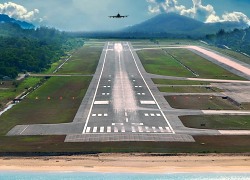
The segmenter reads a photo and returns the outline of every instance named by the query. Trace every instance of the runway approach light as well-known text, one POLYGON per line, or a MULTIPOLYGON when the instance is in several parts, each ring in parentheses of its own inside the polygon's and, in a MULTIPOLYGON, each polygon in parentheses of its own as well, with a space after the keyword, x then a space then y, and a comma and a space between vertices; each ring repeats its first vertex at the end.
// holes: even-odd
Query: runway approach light
POLYGON ((121 52, 123 49, 122 45, 120 44, 122 43, 115 43, 114 48, 116 51, 121 52))

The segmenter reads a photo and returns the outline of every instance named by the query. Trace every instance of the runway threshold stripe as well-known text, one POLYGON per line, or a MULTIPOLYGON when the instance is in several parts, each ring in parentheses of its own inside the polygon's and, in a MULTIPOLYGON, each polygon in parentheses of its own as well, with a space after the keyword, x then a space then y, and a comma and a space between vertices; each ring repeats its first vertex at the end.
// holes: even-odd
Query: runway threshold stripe
POLYGON ((98 132, 97 131, 97 127, 94 127, 93 130, 94 133, 98 132))
POLYGON ((110 133, 111 133, 111 127, 109 125, 107 128, 107 132, 110 133))
POLYGON ((91 127, 87 127, 86 132, 89 133, 91 129, 91 127))
POLYGON ((100 127, 100 132, 103 133, 104 131, 104 127, 100 127))
POLYGON ((139 131, 140 133, 143 132, 143 128, 140 126, 138 126, 139 131))

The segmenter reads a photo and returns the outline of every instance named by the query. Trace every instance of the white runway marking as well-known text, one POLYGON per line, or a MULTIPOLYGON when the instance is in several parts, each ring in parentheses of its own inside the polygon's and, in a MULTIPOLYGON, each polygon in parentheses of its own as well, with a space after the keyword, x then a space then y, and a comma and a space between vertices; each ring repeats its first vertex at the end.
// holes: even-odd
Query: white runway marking
MULTIPOLYGON (((131 126, 131 129, 132 133, 171 133, 171 131, 169 127, 164 127, 166 128, 160 127, 152 127, 146 126, 140 125, 142 126, 131 126)), ((106 132, 105 131, 105 126, 100 126, 102 127, 93 127, 93 128, 91 132, 91 127, 87 127, 86 129, 86 133, 108 133, 112 133, 112 127, 107 125, 106 132)), ((120 127, 114 126, 113 133, 125 133, 126 131, 125 127, 123 126, 118 126, 120 127)), ((229 135, 236 132, 237 135, 248 135, 249 131, 244 131, 245 130, 241 131, 234 131, 229 134, 225 132, 225 136, 227 134, 229 135)))
POLYGON ((113 126, 118 125, 124 126, 123 125, 125 124, 121 123, 112 123, 113 126))
POLYGON ((101 117, 102 115, 103 114, 98 114, 98 117, 101 117))
POLYGON ((132 132, 135 133, 136 131, 134 126, 132 126, 132 132))
POLYGON ((159 127, 160 131, 163 132, 164 132, 164 129, 161 127, 159 127))
POLYGON ((143 105, 152 105, 156 104, 155 101, 141 101, 139 102, 143 105))
POLYGON ((156 115, 152 113, 150 115, 154 117, 156 115))
POLYGON ((143 126, 145 124, 141 123, 130 123, 133 125, 139 126, 143 126))
POLYGON ((145 84, 151 95, 155 102, 157 106, 164 118, 166 122, 170 128, 173 134, 175 134, 175 133, 169 122, 164 114, 161 109, 154 96, 148 85, 141 72, 135 59, 135 57, 131 49, 129 43, 128 45, 129 49, 132 56, 135 64, 139 73, 145 84))
POLYGON ((92 114, 93 117, 97 116, 95 115, 97 114, 92 114))
POLYGON ((27 125, 20 134, 21 135, 29 126, 30 125, 27 125))
POLYGON ((171 132, 170 128, 169 127, 165 127, 165 129, 168 131, 166 132, 171 132))
POLYGON ((140 133, 144 131, 143 130, 142 126, 138 126, 138 129, 140 133))
POLYGON ((160 114, 156 114, 156 116, 160 117, 162 115, 160 114))
POLYGON ((105 113, 104 116, 107 117, 109 115, 105 113))
POLYGON ((91 127, 87 127, 87 128, 86 132, 89 133, 91 129, 91 127))
POLYGON ((108 105, 109 103, 109 101, 95 101, 94 104, 97 105, 108 105))
POLYGON ((150 115, 146 113, 144 115, 147 117, 150 115))
POLYGON ((128 122, 128 118, 126 118, 126 122, 128 122))
MULTIPOLYGON (((89 112, 85 125, 83 129, 82 135, 83 134, 84 134, 86 130, 89 120, 90 116, 94 103, 98 89, 100 82, 103 72, 106 60, 107 54, 108 51, 106 50, 104 57, 104 59, 102 67, 100 76, 98 80, 97 87, 95 91, 95 92, 91 106, 89 112)), ((107 47, 109 44, 108 42, 108 44, 107 47)))
POLYGON ((107 128, 107 132, 110 133, 111 131, 111 127, 109 125, 107 128))

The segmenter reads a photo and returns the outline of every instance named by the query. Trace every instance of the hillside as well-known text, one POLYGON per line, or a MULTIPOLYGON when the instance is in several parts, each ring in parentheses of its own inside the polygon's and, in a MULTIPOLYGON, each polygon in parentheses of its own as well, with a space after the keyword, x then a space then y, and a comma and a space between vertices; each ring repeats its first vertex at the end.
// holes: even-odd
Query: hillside
POLYGON ((245 53, 249 55, 250 55, 250 28, 245 28, 247 29, 234 29, 233 31, 229 32, 223 31, 225 30, 220 30, 219 32, 215 34, 211 34, 207 35, 206 36, 203 40, 210 44, 220 47, 227 48, 229 48, 236 51, 245 53))
POLYGON ((21 28, 26 29, 33 29, 36 27, 32 24, 24 21, 21 21, 11 18, 7 15, 3 14, 0 14, 0 23, 10 23, 19 25, 21 28))
POLYGON ((220 29, 231 30, 238 28, 246 27, 247 26, 236 22, 211 23, 204 23, 185 16, 183 16, 173 13, 163 13, 165 14, 160 14, 148 20, 136 25, 127 28, 122 31, 124 32, 128 32, 133 33, 137 32, 153 34, 159 33, 178 34, 194 36, 203 36, 210 33, 215 33, 219 31, 220 29))

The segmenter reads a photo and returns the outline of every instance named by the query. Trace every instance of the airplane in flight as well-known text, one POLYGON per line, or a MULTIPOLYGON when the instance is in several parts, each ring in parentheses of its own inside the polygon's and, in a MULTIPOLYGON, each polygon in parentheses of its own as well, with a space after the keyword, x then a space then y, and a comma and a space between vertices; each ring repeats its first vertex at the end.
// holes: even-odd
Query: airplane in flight
POLYGON ((128 15, 122 16, 118 13, 116 16, 109 16, 109 18, 124 18, 128 17, 128 15))

